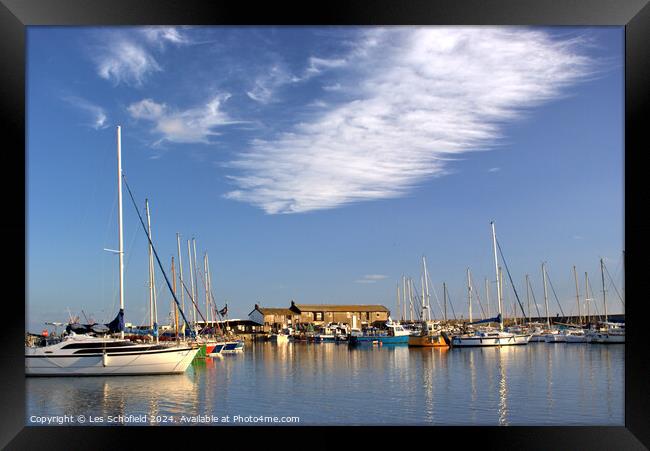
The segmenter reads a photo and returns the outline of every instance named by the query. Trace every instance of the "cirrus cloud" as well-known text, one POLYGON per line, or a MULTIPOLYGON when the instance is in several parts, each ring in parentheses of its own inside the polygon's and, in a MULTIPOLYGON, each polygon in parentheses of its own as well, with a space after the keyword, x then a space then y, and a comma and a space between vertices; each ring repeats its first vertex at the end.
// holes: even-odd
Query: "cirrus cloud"
POLYGON ((313 70, 336 67, 339 78, 327 82, 323 89, 335 88, 341 96, 334 102, 329 101, 321 114, 269 139, 251 141, 249 148, 228 164, 241 172, 230 177, 237 188, 226 194, 227 198, 246 202, 261 208, 268 214, 295 213, 339 207, 353 202, 400 197, 425 181, 446 173, 445 161, 459 154, 494 147, 503 136, 505 124, 520 118, 525 111, 539 104, 563 96, 563 89, 593 73, 593 62, 581 53, 581 39, 557 40, 545 32, 522 28, 470 27, 434 27, 412 28, 391 28, 366 31, 350 55, 332 60, 310 59, 313 70))
POLYGON ((102 33, 102 43, 96 46, 92 57, 96 64, 97 73, 100 77, 113 82, 114 85, 125 84, 139 87, 143 85, 144 81, 154 73, 164 70, 153 54, 153 50, 163 50, 166 43, 181 44, 189 44, 189 39, 174 27, 155 26, 150 27, 131 29, 127 28, 116 31, 110 31, 102 33))
POLYGON ((162 136, 155 144, 165 141, 180 143, 209 143, 209 137, 221 134, 214 129, 222 126, 242 122, 231 120, 227 114, 222 110, 222 105, 231 96, 225 92, 212 97, 206 104, 183 110, 172 108, 164 103, 158 103, 149 98, 133 103, 126 108, 132 118, 153 122, 153 132, 162 136))

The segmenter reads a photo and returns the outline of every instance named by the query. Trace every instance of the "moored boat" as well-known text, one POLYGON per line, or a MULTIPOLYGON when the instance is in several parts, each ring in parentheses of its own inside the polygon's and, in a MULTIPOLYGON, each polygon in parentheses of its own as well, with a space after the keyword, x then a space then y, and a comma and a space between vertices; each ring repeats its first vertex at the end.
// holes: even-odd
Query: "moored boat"
POLYGON ((233 341, 226 341, 224 347, 221 352, 222 354, 227 353, 232 353, 243 352, 244 348, 244 342, 241 340, 235 340, 233 341))
MULTIPOLYGON (((66 329, 67 334, 59 343, 46 343, 43 347, 33 344, 25 346, 25 368, 27 376, 71 376, 167 374, 184 373, 199 350, 194 344, 178 343, 171 345, 163 343, 138 343, 124 339, 124 272, 122 184, 126 182, 123 177, 121 161, 121 127, 117 126, 118 221, 118 236, 119 248, 116 252, 119 258, 119 293, 120 309, 114 320, 107 324, 69 325, 66 329), (120 338, 111 337, 118 333, 120 338)), ((150 230, 148 232, 136 206, 141 224, 145 230, 149 244, 162 271, 162 266, 153 245, 150 230)), ((168 286, 183 318, 187 322, 169 282, 165 276, 168 286)), ((154 329, 157 339, 157 327, 154 322, 154 329)), ((134 205, 135 201, 129 189, 134 205)))
POLYGON ((517 333, 504 331, 502 313, 502 293, 500 271, 497 254, 497 243, 494 222, 491 222, 495 268, 497 285, 497 291, 498 313, 496 317, 473 322, 468 324, 469 326, 484 323, 498 323, 499 330, 493 329, 480 330, 452 336, 451 343, 451 347, 479 347, 496 346, 519 345, 526 345, 530 341, 532 334, 526 333, 517 333))
POLYGON ((379 330, 375 328, 368 328, 360 334, 351 334, 349 338, 349 344, 352 345, 367 343, 366 344, 378 343, 387 344, 408 344, 409 336, 409 332, 400 325, 387 321, 385 330, 379 330))
POLYGON ((417 335, 409 335, 408 342, 408 347, 448 347, 450 343, 449 337, 445 334, 443 334, 441 329, 435 328, 436 324, 430 324, 427 322, 423 322, 422 325, 421 333, 417 335))
POLYGON ((530 341, 531 335, 514 333, 496 330, 482 330, 470 334, 456 335, 451 338, 451 347, 479 347, 496 346, 519 345, 526 345, 530 341))
POLYGON ((565 343, 588 343, 588 338, 585 333, 583 329, 568 329, 564 332, 565 336, 565 343))
POLYGON ((587 338, 590 343, 601 344, 625 344, 625 324, 612 323, 606 322, 608 323, 602 323, 600 328, 587 332, 587 338))
POLYGON ((548 343, 562 343, 566 342, 566 336, 562 331, 556 330, 552 330, 544 335, 545 342, 548 343))

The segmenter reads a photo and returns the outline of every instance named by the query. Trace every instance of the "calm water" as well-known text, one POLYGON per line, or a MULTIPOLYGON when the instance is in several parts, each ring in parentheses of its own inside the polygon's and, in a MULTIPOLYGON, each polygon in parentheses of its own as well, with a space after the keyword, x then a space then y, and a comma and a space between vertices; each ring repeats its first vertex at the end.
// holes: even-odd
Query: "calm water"
POLYGON ((376 424, 400 425, 624 425, 624 345, 554 344, 534 343, 524 346, 498 348, 422 349, 395 346, 350 348, 346 345, 293 343, 278 345, 274 343, 247 344, 244 353, 203 361, 194 365, 183 375, 123 377, 27 378, 27 424, 35 426, 32 416, 85 415, 87 425, 90 416, 102 418, 105 425, 109 416, 130 415, 125 422, 134 425, 150 424, 152 417, 181 424, 180 419, 200 415, 228 416, 229 424, 260 424, 253 421, 233 423, 234 416, 298 416, 302 425, 376 424))

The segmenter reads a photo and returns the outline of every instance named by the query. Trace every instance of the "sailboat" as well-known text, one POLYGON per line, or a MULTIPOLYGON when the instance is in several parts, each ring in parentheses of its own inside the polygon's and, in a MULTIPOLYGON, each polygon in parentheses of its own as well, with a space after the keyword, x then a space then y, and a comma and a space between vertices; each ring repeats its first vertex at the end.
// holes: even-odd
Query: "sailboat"
POLYGON ((495 265, 497 280, 497 289, 498 313, 496 317, 477 321, 468 324, 471 325, 494 322, 499 324, 499 330, 481 330, 470 333, 458 335, 451 336, 451 347, 480 347, 491 346, 524 345, 528 343, 532 335, 503 331, 502 304, 502 293, 499 267, 498 262, 496 235, 494 222, 491 222, 495 265))
MULTIPOLYGON (((87 376, 170 374, 184 373, 199 350, 192 344, 178 344, 170 345, 155 343, 146 344, 134 342, 124 339, 124 265, 122 213, 122 188, 123 178, 121 162, 121 127, 117 126, 118 203, 118 231, 119 251, 119 289, 120 309, 114 320, 107 324, 82 325, 78 324, 67 326, 68 334, 58 343, 42 346, 25 346, 25 367, 27 376, 87 376), (110 336, 119 334, 119 338, 110 336)), ((150 244, 152 239, 148 236, 150 244)))
POLYGON ((422 312, 420 316, 422 321, 420 333, 408 336, 408 347, 443 347, 445 348, 449 346, 449 339, 442 333, 442 329, 439 321, 431 321, 430 316, 430 307, 429 280, 425 256, 422 257, 423 267, 423 289, 422 312))
POLYGON ((588 334, 589 343, 612 344, 625 344, 625 323, 617 323, 608 321, 604 272, 604 261, 601 257, 600 261, 602 282, 604 317, 604 322, 599 323, 599 327, 588 334))
POLYGON ((565 330, 563 333, 565 336, 565 343, 588 343, 588 338, 583 328, 582 323, 582 318, 580 306, 580 297, 578 281, 577 276, 577 272, 574 264, 573 269, 576 291, 576 300, 578 316, 575 326, 565 330))
POLYGON ((542 272, 544 287, 544 295, 546 315, 547 318, 546 329, 544 332, 544 339, 546 343, 562 343, 567 341, 564 334, 560 333, 560 330, 551 326, 548 303, 547 283, 547 279, 548 275, 545 268, 545 263, 542 263, 542 272))

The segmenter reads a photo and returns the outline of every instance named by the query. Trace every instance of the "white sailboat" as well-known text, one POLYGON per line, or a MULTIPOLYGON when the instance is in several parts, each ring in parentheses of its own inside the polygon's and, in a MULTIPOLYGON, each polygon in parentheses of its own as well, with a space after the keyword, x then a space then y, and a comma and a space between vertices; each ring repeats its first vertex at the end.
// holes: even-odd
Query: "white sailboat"
POLYGON ((497 280, 497 289, 498 313, 497 317, 475 322, 474 324, 486 322, 499 322, 499 330, 482 330, 472 333, 452 336, 450 344, 454 347, 477 347, 496 346, 519 345, 527 345, 532 335, 503 331, 502 306, 502 294, 497 253, 497 249, 496 236, 494 222, 491 222, 492 230, 495 265, 497 280))
POLYGON ((560 333, 559 329, 551 327, 548 304, 547 279, 547 273, 545 267, 545 263, 542 263, 542 271, 544 291, 545 308, 546 312, 547 322, 546 324, 547 328, 544 333, 544 339, 546 343, 555 343, 566 342, 565 335, 560 333))
POLYGON ((27 376, 67 376, 169 374, 185 372, 199 349, 191 344, 175 344, 170 346, 156 343, 148 344, 135 343, 124 339, 124 288, 122 196, 121 137, 121 127, 117 126, 118 201, 119 287, 120 310, 116 318, 110 323, 105 325, 97 324, 80 328, 86 333, 79 334, 72 331, 59 343, 42 346, 25 346, 25 367, 27 376), (119 338, 110 337, 109 334, 119 332, 119 338))
POLYGON ((604 262, 602 258, 600 258, 603 297, 604 317, 604 321, 600 323, 598 328, 592 331, 588 335, 589 343, 608 344, 625 344, 625 323, 617 323, 608 321, 605 284, 604 275, 604 262))

